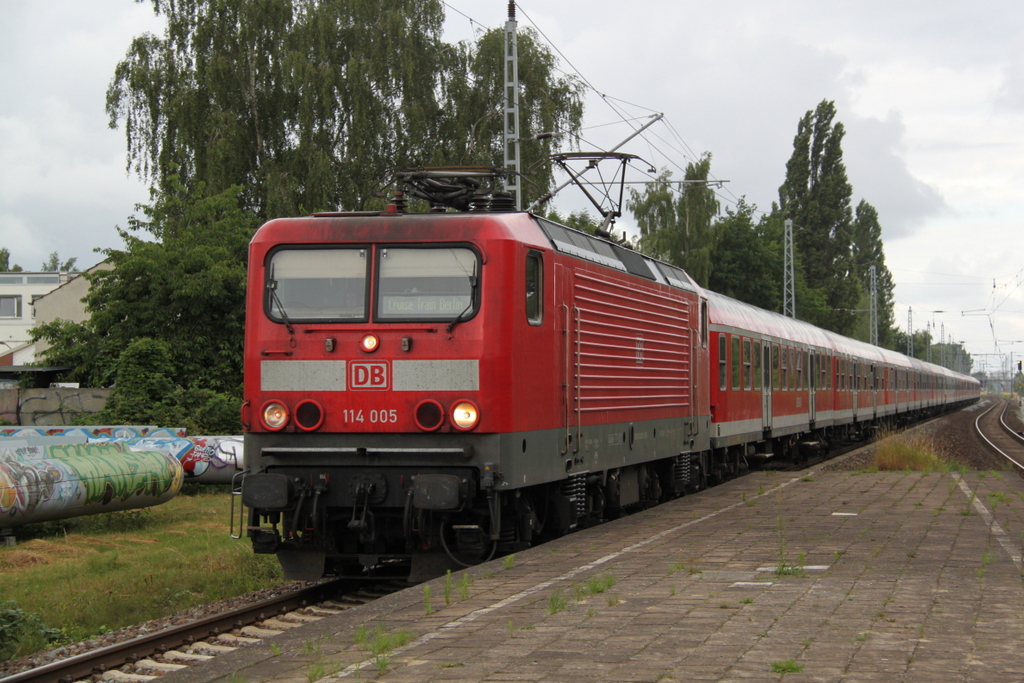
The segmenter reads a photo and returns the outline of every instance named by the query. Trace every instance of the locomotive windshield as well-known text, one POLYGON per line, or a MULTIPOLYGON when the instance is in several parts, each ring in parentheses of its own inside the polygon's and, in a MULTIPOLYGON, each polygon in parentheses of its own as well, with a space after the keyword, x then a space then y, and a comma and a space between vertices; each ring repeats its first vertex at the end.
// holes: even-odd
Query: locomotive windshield
POLYGON ((475 314, 475 290, 478 271, 478 257, 469 248, 451 247, 409 248, 379 247, 379 275, 375 318, 379 320, 466 320, 475 314))
POLYGON ((284 249, 274 252, 268 263, 267 298, 267 310, 272 318, 286 322, 334 321, 358 322, 367 320, 367 297, 368 261, 366 248, 319 248, 315 249, 284 249))
POLYGON ((477 305, 476 290, 480 259, 474 251, 465 247, 364 247, 281 248, 273 252, 267 262, 265 309, 271 319, 287 324, 302 322, 366 322, 369 318, 369 286, 371 257, 377 260, 377 281, 373 319, 379 321, 461 321, 474 317, 477 305))

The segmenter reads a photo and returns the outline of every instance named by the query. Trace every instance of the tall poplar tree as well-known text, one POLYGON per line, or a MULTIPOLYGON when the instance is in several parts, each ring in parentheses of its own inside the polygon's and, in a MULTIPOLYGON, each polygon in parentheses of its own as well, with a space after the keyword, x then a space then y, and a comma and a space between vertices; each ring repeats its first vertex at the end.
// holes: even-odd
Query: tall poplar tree
MULTIPOLYGON (((787 164, 786 180, 779 190, 780 203, 778 209, 781 215, 792 219, 796 265, 800 268, 808 287, 819 292, 825 305, 806 318, 807 308, 799 316, 812 323, 843 334, 851 334, 855 325, 855 314, 861 289, 851 253, 852 188, 847 178, 842 152, 842 140, 846 130, 841 122, 834 122, 836 110, 833 102, 824 99, 814 111, 808 111, 799 122, 792 155, 787 164)), ((797 311, 802 310, 798 300, 797 311)))
POLYGON ((675 185, 670 171, 663 171, 655 182, 649 184, 642 194, 631 188, 628 206, 640 228, 640 249, 654 257, 681 267, 701 286, 707 286, 713 271, 712 257, 717 239, 715 220, 719 211, 719 204, 712 189, 706 185, 710 171, 711 155, 706 153, 697 161, 688 164, 683 183, 675 185))
MULTIPOLYGON (((851 233, 852 238, 851 247, 854 269, 862 283, 863 292, 859 309, 870 309, 870 267, 875 265, 877 291, 878 339, 879 345, 893 349, 895 324, 894 313, 894 290, 895 286, 892 275, 886 265, 880 225, 877 210, 867 201, 862 200, 856 207, 851 233)), ((858 329, 863 328, 867 334, 856 334, 859 339, 870 340, 870 332, 867 325, 858 325, 858 329)))

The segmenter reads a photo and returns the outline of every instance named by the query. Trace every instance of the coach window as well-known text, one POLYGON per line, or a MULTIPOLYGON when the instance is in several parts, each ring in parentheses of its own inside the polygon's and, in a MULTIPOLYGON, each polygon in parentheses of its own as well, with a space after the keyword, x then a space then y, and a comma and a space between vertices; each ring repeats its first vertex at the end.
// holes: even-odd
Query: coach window
POLYGON ((788 374, 789 367, 787 359, 788 357, 788 352, 787 347, 783 346, 780 349, 780 356, 781 358, 780 369, 781 389, 784 391, 788 389, 788 380, 789 372, 788 374))
POLYGON ((789 350, 789 389, 793 391, 796 387, 796 374, 795 351, 792 347, 789 350))
POLYGON ((725 391, 727 388, 727 365, 726 346, 727 342, 725 333, 721 333, 719 336, 718 352, 719 358, 719 380, 720 390, 725 391))
POLYGON ((761 348, 761 344, 760 340, 755 340, 753 344, 753 385, 755 390, 760 391, 762 388, 762 380, 761 375, 762 369, 761 348))
POLYGON ((741 385, 740 370, 741 359, 740 354, 740 337, 736 335, 731 335, 731 356, 732 390, 739 390, 741 385))
POLYGON ((744 337, 743 342, 743 386, 745 390, 751 390, 751 340, 744 337))
POLYGON ((526 316, 530 325, 536 326, 541 324, 543 319, 543 272, 541 255, 535 252, 527 253, 526 262, 525 295, 526 307, 526 316))

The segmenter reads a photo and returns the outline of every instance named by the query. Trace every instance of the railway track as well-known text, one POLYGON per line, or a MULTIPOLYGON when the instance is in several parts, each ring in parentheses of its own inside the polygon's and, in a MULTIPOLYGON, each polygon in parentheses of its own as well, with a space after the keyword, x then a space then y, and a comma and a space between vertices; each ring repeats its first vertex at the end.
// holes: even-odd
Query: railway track
POLYGON ((358 585, 350 580, 336 580, 322 583, 167 629, 144 635, 2 678, 2 683, 75 683, 124 682, 141 683, 248 645, 255 644, 286 631, 366 603, 403 588, 404 584, 395 581, 358 585))
POLYGON ((1009 424, 1007 413, 1014 404, 1004 399, 999 399, 975 420, 975 431, 988 447, 1006 460, 1011 468, 1024 476, 1024 436, 1014 427, 1009 424))
MULTIPOLYGON (((0 683, 50 682, 69 683, 99 683, 104 681, 135 682, 147 681, 246 645, 255 644, 291 629, 366 603, 406 587, 407 583, 384 579, 376 583, 355 582, 349 578, 319 584, 174 627, 141 636, 4 677, 0 673, 0 683)), ((988 445, 1012 461, 1024 475, 1024 439, 1004 422, 1006 406, 997 404, 981 415, 975 422, 978 432, 988 445), (990 437, 992 431, 1010 444, 1005 450, 1016 448, 1016 461, 992 441, 1001 442, 990 437), (992 425, 999 423, 1003 425, 998 431, 992 425)), ((770 461, 759 468, 785 471, 798 471, 841 456, 866 445, 862 440, 839 444, 829 452, 809 458, 799 463, 770 461)))

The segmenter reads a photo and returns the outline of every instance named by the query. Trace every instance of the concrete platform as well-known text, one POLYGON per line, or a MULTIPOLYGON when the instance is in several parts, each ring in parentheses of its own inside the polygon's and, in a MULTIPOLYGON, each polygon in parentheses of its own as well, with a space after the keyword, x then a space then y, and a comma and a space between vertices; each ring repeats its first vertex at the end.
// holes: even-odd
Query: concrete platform
POLYGON ((320 680, 441 681, 838 681, 1024 681, 1024 594, 1021 547, 1024 530, 1024 481, 1012 473, 879 473, 823 472, 819 468, 793 474, 759 472, 639 514, 575 534, 515 556, 514 562, 500 560, 451 576, 448 605, 444 580, 431 581, 429 614, 422 585, 164 678, 168 683, 210 681, 301 683, 320 680), (391 648, 378 636, 379 653, 371 652, 374 631, 392 636, 391 648))

